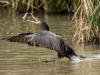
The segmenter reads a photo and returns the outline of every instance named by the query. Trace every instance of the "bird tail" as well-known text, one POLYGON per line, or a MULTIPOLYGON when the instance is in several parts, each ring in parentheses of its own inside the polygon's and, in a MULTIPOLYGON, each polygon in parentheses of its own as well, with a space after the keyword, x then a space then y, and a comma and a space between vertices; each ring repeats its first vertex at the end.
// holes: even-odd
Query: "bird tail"
POLYGON ((85 58, 83 59, 90 58, 98 58, 95 56, 90 56, 80 55, 76 55, 80 58, 85 58))
POLYGON ((71 60, 75 60, 76 58, 80 59, 80 58, 84 59, 89 58, 98 58, 94 56, 90 56, 80 55, 74 52, 74 50, 66 44, 65 43, 66 53, 66 57, 67 57, 71 60))
POLYGON ((95 56, 91 56, 79 55, 75 54, 77 55, 73 55, 69 57, 70 60, 74 60, 87 59, 94 59, 99 57, 95 56))

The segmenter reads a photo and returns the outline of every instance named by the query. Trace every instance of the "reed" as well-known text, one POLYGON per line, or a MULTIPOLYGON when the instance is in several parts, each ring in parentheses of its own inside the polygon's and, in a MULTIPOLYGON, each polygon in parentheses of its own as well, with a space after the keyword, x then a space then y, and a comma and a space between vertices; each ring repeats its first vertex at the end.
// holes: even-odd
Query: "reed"
POLYGON ((73 21, 74 19, 76 22, 76 31, 72 39, 73 44, 78 45, 79 43, 86 44, 84 43, 93 44, 99 44, 100 43, 99 39, 100 41, 100 0, 78 0, 77 4, 76 2, 77 6, 76 7, 77 9, 73 17, 73 21))
POLYGON ((24 11, 22 10, 26 11, 31 10, 31 12, 35 12, 36 10, 40 12, 55 12, 55 13, 64 11, 65 12, 69 12, 73 10, 73 0, 67 0, 69 1, 63 0, 0 0, 0 8, 1 6, 4 7, 12 8, 13 11, 22 11, 20 10, 24 11))
POLYGON ((69 9, 68 2, 67 4, 66 0, 46 0, 45 5, 46 6, 45 9, 46 12, 60 12, 64 10, 67 11, 65 10, 69 9))

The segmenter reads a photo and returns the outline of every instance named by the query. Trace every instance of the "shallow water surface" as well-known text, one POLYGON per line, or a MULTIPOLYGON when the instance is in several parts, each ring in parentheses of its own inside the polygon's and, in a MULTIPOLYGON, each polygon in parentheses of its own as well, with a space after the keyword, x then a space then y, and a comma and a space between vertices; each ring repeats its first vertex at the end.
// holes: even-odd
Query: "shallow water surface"
MULTIPOLYGON (((100 59, 83 60, 79 62, 75 61, 70 61, 66 58, 53 62, 46 63, 41 61, 48 59, 55 59, 57 58, 57 54, 55 51, 46 49, 44 48, 38 47, 40 48, 35 47, 31 47, 25 44, 15 43, 11 43, 7 41, 1 40, 0 41, 0 75, 99 75, 100 71, 100 59)), ((41 17, 39 18, 44 19, 49 26, 51 31, 58 34, 62 36, 67 43, 69 45, 79 54, 91 56, 100 54, 100 47, 98 46, 91 46, 93 45, 87 46, 83 46, 85 47, 79 46, 73 46, 71 42, 71 39, 74 33, 75 29, 71 29, 70 31, 66 31, 64 30, 74 25, 74 22, 71 21, 71 17, 66 15, 43 15, 39 14, 41 15, 34 15, 37 17, 41 17)), ((5 13, 0 12, 0 38, 4 36, 14 35, 19 33, 26 32, 36 32, 40 31, 40 29, 39 27, 34 25, 30 23, 24 22, 22 20, 22 16, 25 14, 21 15, 17 15, 13 14, 13 15, 5 13)))

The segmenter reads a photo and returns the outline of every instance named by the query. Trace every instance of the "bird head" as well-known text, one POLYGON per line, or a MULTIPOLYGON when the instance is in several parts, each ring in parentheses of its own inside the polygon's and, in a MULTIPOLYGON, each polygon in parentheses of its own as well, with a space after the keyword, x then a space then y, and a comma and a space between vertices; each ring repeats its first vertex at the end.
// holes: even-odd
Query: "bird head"
MULTIPOLYGON (((43 30, 45 30, 49 31, 49 28, 47 24, 41 19, 35 17, 30 13, 34 20, 35 21, 27 20, 27 21, 39 26, 41 26, 39 27, 43 30)), ((24 15, 23 20, 25 18, 27 14, 26 12, 26 15, 24 15)))

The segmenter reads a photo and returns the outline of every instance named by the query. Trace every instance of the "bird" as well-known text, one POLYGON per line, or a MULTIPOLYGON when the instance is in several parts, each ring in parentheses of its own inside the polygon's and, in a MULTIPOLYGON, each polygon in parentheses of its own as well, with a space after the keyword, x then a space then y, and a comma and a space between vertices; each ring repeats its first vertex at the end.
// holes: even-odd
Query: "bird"
MULTIPOLYGON (((17 35, 7 36, 9 37, 4 37, 0 40, 6 40, 12 42, 18 42, 28 44, 30 46, 42 47, 47 48, 51 50, 55 50, 57 52, 58 56, 57 60, 58 59, 60 59, 65 57, 69 59, 69 60, 73 60, 73 57, 84 58, 86 58, 86 56, 84 56, 76 54, 74 50, 64 42, 63 38, 57 34, 50 31, 49 28, 49 27, 46 22, 45 22, 41 19, 35 17, 31 14, 34 19, 34 21, 28 20, 26 21, 33 23, 38 26, 40 27, 41 31, 41 32, 34 33, 32 32, 22 33, 17 35)), ((23 17, 23 21, 26 17, 24 17, 28 14, 30 13, 28 13, 23 17)))

